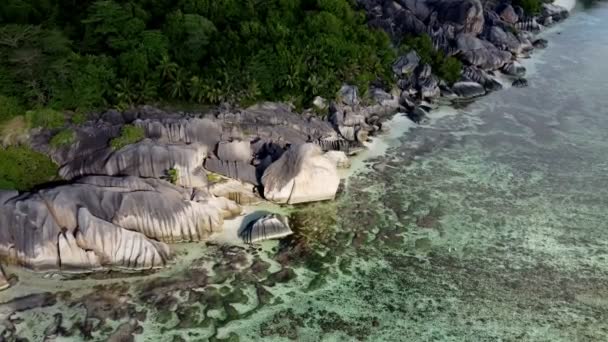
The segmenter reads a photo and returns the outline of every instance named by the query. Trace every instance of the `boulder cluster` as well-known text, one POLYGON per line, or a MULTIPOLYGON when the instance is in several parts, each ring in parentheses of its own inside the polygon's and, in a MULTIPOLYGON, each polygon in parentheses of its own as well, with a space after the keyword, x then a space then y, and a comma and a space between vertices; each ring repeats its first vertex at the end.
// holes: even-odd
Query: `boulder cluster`
MULTIPOLYGON (((540 17, 527 17, 521 8, 506 3, 494 4, 471 0, 358 0, 369 16, 370 25, 385 29, 396 42, 409 35, 429 34, 436 50, 460 59, 465 66, 459 81, 449 87, 414 50, 399 56, 392 66, 398 85, 392 92, 372 87, 365 99, 360 98, 357 87, 344 85, 333 102, 316 97, 313 108, 298 114, 289 104, 261 103, 245 109, 224 106, 205 113, 168 112, 147 105, 122 112, 110 110, 81 125, 69 127, 74 131, 74 143, 68 146, 54 146, 50 142, 55 131, 43 130, 33 135, 29 142, 34 149, 48 155, 60 166, 59 174, 65 181, 28 192, 0 191, 0 259, 36 270, 86 271, 107 268, 138 270, 162 267, 171 257, 170 243, 207 240, 212 233, 222 231, 223 221, 241 214, 241 206, 268 200, 282 205, 334 199, 340 184, 338 169, 350 165, 347 156, 361 149, 370 136, 388 129, 382 124, 396 111, 406 111, 414 122, 424 121, 430 103, 439 96, 473 98, 502 87, 492 74, 501 72, 512 77, 515 86, 526 87, 525 68, 515 61, 532 49, 546 47, 546 41, 534 39, 533 32, 567 16, 567 10, 545 3, 540 17), (111 141, 119 136, 126 124, 143 131, 144 139, 120 148, 112 147, 111 141)), ((249 243, 292 233, 285 219, 268 216, 250 224, 240 235, 249 243)), ((0 289, 10 284, 0 268, 0 289)))
MULTIPOLYGON (((393 66, 393 71, 398 80, 397 84, 400 89, 400 104, 413 113, 416 103, 422 101, 430 101, 440 96, 455 96, 463 98, 470 98, 484 95, 487 92, 499 89, 503 86, 494 78, 495 73, 500 72, 512 77, 515 86, 524 86, 528 83, 523 78, 526 69, 516 62, 517 58, 527 57, 533 49, 546 47, 546 40, 537 39, 533 36, 544 27, 564 19, 569 15, 567 9, 548 3, 543 3, 541 12, 538 16, 527 15, 521 7, 512 5, 509 0, 500 1, 460 0, 357 0, 367 13, 370 25, 385 30, 397 45, 410 36, 429 35, 434 50, 459 59, 462 63, 464 68, 460 79, 452 85, 447 84, 437 76, 431 65, 424 63, 414 50, 398 57, 393 66)), ((412 113, 414 119, 420 115, 412 113)))

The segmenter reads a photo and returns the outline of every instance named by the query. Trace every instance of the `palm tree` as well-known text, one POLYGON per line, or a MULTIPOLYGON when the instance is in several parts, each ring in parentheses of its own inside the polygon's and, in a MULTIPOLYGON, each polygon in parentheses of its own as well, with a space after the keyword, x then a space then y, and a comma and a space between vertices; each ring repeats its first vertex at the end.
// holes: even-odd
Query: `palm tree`
POLYGON ((167 84, 167 89, 171 97, 175 99, 182 98, 187 92, 188 82, 189 78, 187 72, 183 69, 178 69, 176 73, 174 78, 171 83, 167 84))
POLYGON ((163 55, 156 69, 160 72, 161 80, 165 81, 172 80, 175 78, 177 70, 178 70, 179 66, 175 63, 171 61, 169 56, 165 54, 166 55, 163 55))
POLYGON ((120 107, 127 107, 133 104, 136 97, 134 90, 134 87, 131 81, 127 78, 121 78, 116 86, 116 92, 115 94, 118 101, 120 107))
POLYGON ((202 103, 206 96, 209 90, 203 81, 197 76, 194 76, 190 78, 188 93, 189 92, 191 100, 196 101, 194 102, 202 103))

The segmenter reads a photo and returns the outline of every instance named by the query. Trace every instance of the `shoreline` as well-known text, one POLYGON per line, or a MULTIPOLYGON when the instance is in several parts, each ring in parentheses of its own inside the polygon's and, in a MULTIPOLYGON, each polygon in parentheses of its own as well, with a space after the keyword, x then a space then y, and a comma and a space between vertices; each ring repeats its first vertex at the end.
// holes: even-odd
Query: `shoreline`
MULTIPOLYGON (((352 166, 348 169, 340 171, 340 176, 348 186, 348 179, 354 174, 360 171, 366 164, 369 159, 382 156, 390 146, 390 141, 398 139, 410 129, 417 126, 402 113, 395 113, 392 118, 383 123, 391 127, 390 132, 381 134, 372 138, 371 142, 365 144, 366 149, 349 159, 352 166)), ((249 206, 243 206, 243 213, 234 219, 224 221, 224 230, 211 236, 207 241, 211 243, 216 243, 240 245, 244 244, 238 237, 236 233, 241 226, 244 218, 251 214, 264 210, 269 212, 286 213, 285 208, 280 205, 269 202, 265 202, 261 205, 249 206)), ((440 106, 429 112, 441 115, 429 117, 430 123, 444 115, 443 111, 447 108, 454 108, 450 106, 440 106)), ((564 4, 569 6, 568 10, 572 10, 577 2, 570 0, 559 0, 554 3, 558 5, 564 4)), ((43 275, 42 277, 46 279, 46 274, 25 270, 27 272, 36 275, 43 275)), ((6 269, 14 273, 14 267, 11 266, 6 269)), ((9 293, 12 289, 5 290, 5 293, 9 293)), ((52 271, 49 277, 52 278, 52 274, 57 272, 52 271)), ((179 246, 172 243, 171 247, 179 246)), ((182 262, 177 260, 176 265, 182 262)), ((169 269, 175 265, 169 265, 169 269)), ((155 273, 165 273, 161 271, 155 273)), ((135 276, 134 278, 143 278, 135 276)), ((107 280, 111 282, 115 280, 107 280)))

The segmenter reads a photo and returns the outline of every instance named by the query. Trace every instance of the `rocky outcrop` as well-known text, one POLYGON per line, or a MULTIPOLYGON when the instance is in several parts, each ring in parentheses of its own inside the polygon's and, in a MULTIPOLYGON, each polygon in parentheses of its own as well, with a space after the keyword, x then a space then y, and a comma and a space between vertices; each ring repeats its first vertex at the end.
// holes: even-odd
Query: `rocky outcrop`
POLYGON ((474 82, 470 82, 462 81, 455 83, 452 87, 452 89, 456 95, 466 98, 472 98, 481 96, 485 95, 486 92, 484 88, 481 84, 474 82))
POLYGON ((345 153, 341 151, 329 151, 325 153, 325 157, 329 160, 336 165, 336 167, 340 169, 341 168, 346 169, 350 167, 351 166, 350 161, 345 153))
POLYGON ((436 13, 436 21, 443 24, 453 25, 460 32, 465 33, 478 34, 482 32, 484 24, 483 6, 479 0, 430 0, 426 2, 430 8, 436 13))
POLYGON ((0 256, 19 264, 35 269, 88 270, 106 267, 133 269, 149 269, 163 266, 171 256, 167 242, 194 241, 206 240, 213 232, 221 230, 226 211, 235 213, 225 201, 215 201, 214 196, 210 195, 196 202, 191 200, 192 194, 167 182, 153 179, 94 176, 80 179, 72 184, 58 186, 9 198, 0 208, 0 256))
POLYGON ((8 278, 1 265, 0 266, 0 291, 4 290, 11 286, 11 285, 8 278))
POLYGON ((496 9, 496 13, 499 15, 502 20, 510 24, 514 24, 518 22, 519 20, 519 16, 511 5, 507 3, 501 3, 496 9))
POLYGON ((491 43, 487 41, 482 40, 471 34, 462 34, 457 37, 457 46, 463 60, 472 65, 485 69, 495 70, 500 68, 506 64, 513 58, 510 52, 500 50, 491 43))
POLYGON ((302 144, 291 148, 265 170, 262 180, 265 198, 276 203, 285 203, 292 204, 306 202, 328 200, 334 198, 339 187, 340 179, 335 165, 323 155, 321 150, 318 146, 311 144, 302 144))
POLYGON ((62 166, 59 173, 65 179, 71 179, 85 175, 132 176, 147 178, 165 178, 170 169, 177 169, 177 184, 186 187, 197 187, 206 185, 206 174, 202 168, 203 162, 208 153, 208 147, 195 143, 186 145, 167 143, 147 139, 138 143, 127 146, 119 150, 115 151, 110 148, 105 148, 97 153, 75 158, 62 166))
POLYGON ((286 217, 275 214, 271 214, 262 217, 250 223, 239 232, 239 235, 244 242, 250 244, 272 239, 279 239, 294 234, 290 228, 286 217))

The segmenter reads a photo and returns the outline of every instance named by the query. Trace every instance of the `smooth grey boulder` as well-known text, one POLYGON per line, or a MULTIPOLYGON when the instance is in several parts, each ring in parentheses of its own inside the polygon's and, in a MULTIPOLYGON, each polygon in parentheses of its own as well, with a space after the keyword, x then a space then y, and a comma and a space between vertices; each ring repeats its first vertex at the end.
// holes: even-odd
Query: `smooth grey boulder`
POLYGON ((191 192, 161 180, 124 177, 91 176, 79 179, 73 184, 58 186, 20 195, 10 199, 0 206, 0 255, 26 267, 38 270, 70 270, 83 271, 109 267, 136 270, 164 267, 171 254, 169 248, 165 243, 206 240, 213 232, 221 231, 227 203, 216 202, 211 194, 206 203, 191 202, 191 192))
POLYGON ((567 18, 569 15, 569 11, 565 8, 561 6, 555 4, 549 3, 543 3, 541 10, 541 17, 546 18, 550 18, 554 21, 560 21, 567 18))
POLYGON ((338 99, 345 105, 351 106, 355 106, 359 104, 358 92, 358 88, 356 86, 348 85, 344 84, 338 92, 338 99))
POLYGON ((256 193, 252 184, 245 183, 231 179, 226 179, 226 180, 214 183, 209 186, 209 192, 215 196, 219 197, 223 197, 242 205, 253 205, 261 202, 262 200, 256 193))
POLYGON ((457 82, 452 86, 452 90, 457 96, 467 98, 472 98, 485 95, 486 91, 482 85, 476 82, 460 81, 462 82, 457 82))
POLYGON ((251 161, 253 157, 253 153, 249 141, 234 141, 230 142, 220 142, 217 147, 217 155, 219 159, 226 161, 240 161, 247 162, 251 161))
POLYGON ((501 83, 496 80, 486 72, 476 67, 468 66, 463 69, 462 77, 470 81, 476 82, 484 86, 485 90, 493 91, 502 89, 501 83))
POLYGON ((500 17, 502 20, 510 24, 514 24, 518 22, 519 20, 519 16, 511 5, 507 3, 503 3, 496 7, 496 12, 500 17))
POLYGON ((174 143, 197 143, 206 147, 211 151, 221 139, 222 131, 222 124, 209 118, 177 118, 169 117, 160 119, 147 119, 143 120, 139 119, 134 122, 135 125, 144 128, 147 137, 161 142, 174 143))
POLYGON ((510 52, 498 50, 492 43, 482 40, 471 34, 460 34, 457 38, 457 46, 463 59, 470 64, 485 69, 490 69, 494 70, 502 67, 512 59, 512 55, 510 52))
POLYGON ((481 33, 483 29, 484 23, 483 6, 479 0, 430 0, 426 3, 431 9, 437 13, 437 21, 443 24, 450 24, 458 28, 458 32, 477 34, 481 33))
POLYGON ((522 65, 519 63, 515 61, 514 61, 505 65, 502 69, 503 72, 508 75, 513 76, 519 77, 524 76, 526 72, 526 68, 522 65))
POLYGON ((347 154, 342 151, 329 151, 325 153, 325 157, 335 164, 338 169, 346 169, 350 167, 351 166, 350 159, 349 161, 347 154))
POLYGON ((256 185, 259 185, 259 183, 256 166, 246 162, 238 161, 227 161, 209 158, 204 161, 204 168, 209 171, 231 178, 256 185))
POLYGON ((427 20, 431 12, 427 4, 427 0, 400 0, 399 2, 419 19, 423 22, 427 20))
POLYGON ((418 66, 420 62, 420 58, 415 51, 410 51, 407 55, 401 56, 393 63, 392 67, 393 73, 399 77, 406 75, 410 75, 418 66))
POLYGON ((0 291, 4 290, 10 287, 11 285, 7 276, 1 264, 0 266, 0 291))
POLYGON ((129 145, 117 151, 107 148, 100 152, 79 158, 67 163, 60 168, 59 173, 65 180, 87 175, 134 176, 146 178, 165 178, 170 169, 178 170, 177 184, 186 187, 206 186, 206 178, 202 168, 203 162, 208 153, 208 147, 198 144, 180 144, 164 143, 147 139, 140 142, 129 145))
POLYGON ((264 197, 272 202, 293 204, 298 203, 329 200, 334 198, 339 187, 340 179, 335 165, 324 156, 320 148, 313 144, 304 144, 293 146, 265 170, 262 179, 262 183, 264 187, 264 197))
POLYGON ((518 53, 521 49, 521 43, 518 39, 513 33, 505 31, 501 27, 497 26, 492 26, 489 31, 487 39, 490 42, 498 48, 504 50, 510 51, 514 53, 518 53))
POLYGON ((293 234, 292 230, 290 229, 287 218, 276 214, 271 214, 262 217, 250 223, 243 229, 239 233, 239 235, 244 242, 250 244, 262 241, 274 239, 279 239, 293 234))

